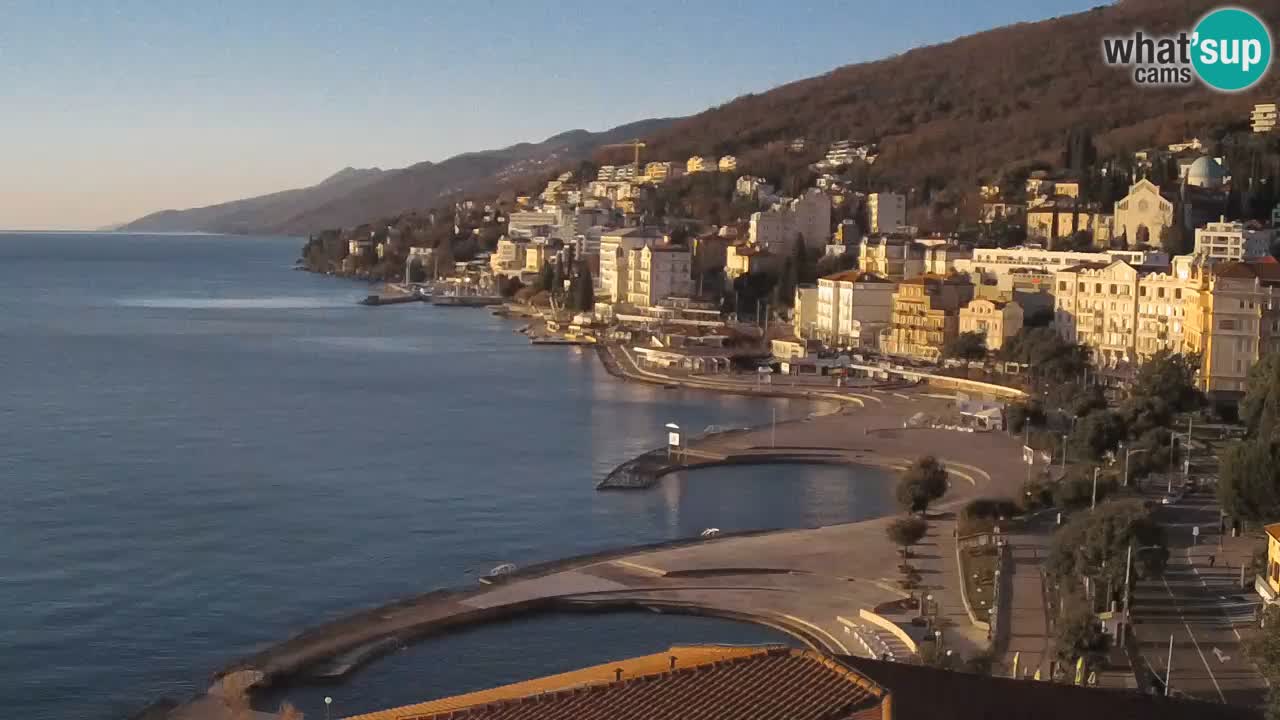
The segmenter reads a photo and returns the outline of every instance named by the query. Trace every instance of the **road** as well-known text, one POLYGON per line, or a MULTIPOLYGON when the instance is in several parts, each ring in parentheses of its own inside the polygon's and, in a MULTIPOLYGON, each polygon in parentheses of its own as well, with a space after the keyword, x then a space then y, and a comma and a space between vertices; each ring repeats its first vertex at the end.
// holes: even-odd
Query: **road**
POLYGON ((1163 678, 1168 670, 1170 637, 1173 641, 1171 689, 1199 699, 1254 706, 1262 702, 1267 685, 1246 656, 1242 632, 1248 632, 1258 599, 1251 588, 1240 588, 1240 561, 1222 556, 1219 550, 1218 507, 1209 494, 1190 495, 1174 506, 1160 507, 1155 516, 1167 529, 1171 555, 1163 577, 1136 583, 1133 598, 1134 627, 1139 643, 1139 652, 1153 672, 1163 678), (1197 544, 1192 530, 1197 527, 1201 530, 1197 544))

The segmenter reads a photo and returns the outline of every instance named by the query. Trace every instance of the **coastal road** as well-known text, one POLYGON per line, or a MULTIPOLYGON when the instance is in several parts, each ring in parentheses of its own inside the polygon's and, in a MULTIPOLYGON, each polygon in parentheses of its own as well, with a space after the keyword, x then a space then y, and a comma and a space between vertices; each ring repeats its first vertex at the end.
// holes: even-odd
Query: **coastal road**
POLYGON ((1173 640, 1171 688, 1175 691, 1201 699, 1235 704, 1260 705, 1268 685, 1246 656, 1242 631, 1247 633, 1257 604, 1256 594, 1239 586, 1239 563, 1218 562, 1218 507, 1207 494, 1190 495, 1175 506, 1162 506, 1155 514, 1169 534, 1170 558, 1164 576, 1135 583, 1132 612, 1140 652, 1150 669, 1163 679, 1169 668, 1168 656, 1171 636, 1173 640), (1200 528, 1199 543, 1193 543, 1195 526, 1200 528), (1209 564, 1210 554, 1216 556, 1213 568, 1209 564))

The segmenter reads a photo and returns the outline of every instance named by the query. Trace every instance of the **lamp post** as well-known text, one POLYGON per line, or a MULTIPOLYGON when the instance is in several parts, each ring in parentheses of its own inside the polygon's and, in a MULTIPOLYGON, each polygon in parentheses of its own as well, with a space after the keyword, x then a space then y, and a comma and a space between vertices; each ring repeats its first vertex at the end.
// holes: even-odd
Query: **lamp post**
POLYGON ((1128 488, 1129 482, 1129 463, 1131 455, 1147 452, 1150 450, 1146 448, 1138 448, 1136 449, 1127 450, 1125 455, 1124 476, 1123 485, 1128 488))
POLYGON ((330 720, 330 708, 332 704, 333 700, 331 696, 326 696, 324 699, 326 716, 326 720, 330 720))
POLYGON ((1100 470, 1100 467, 1095 467, 1093 475, 1091 502, 1091 511, 1096 508, 1097 490, 1098 478, 1100 470))

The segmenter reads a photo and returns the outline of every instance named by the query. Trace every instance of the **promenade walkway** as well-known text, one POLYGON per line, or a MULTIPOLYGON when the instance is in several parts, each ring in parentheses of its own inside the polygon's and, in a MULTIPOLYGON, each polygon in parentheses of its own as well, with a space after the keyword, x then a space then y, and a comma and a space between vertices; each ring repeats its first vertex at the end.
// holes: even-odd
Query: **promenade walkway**
MULTIPOLYGON (((434 592, 356 614, 307 631, 226 668, 261 672, 269 683, 342 663, 342 657, 360 656, 360 649, 410 643, 443 630, 531 612, 586 607, 643 607, 748 620, 783 629, 810 645, 840 654, 870 654, 856 633, 876 630, 856 627, 860 611, 881 608, 888 619, 909 627, 913 610, 891 611, 882 607, 907 596, 899 587, 899 550, 885 536, 890 517, 863 522, 816 528, 697 540, 656 548, 600 554, 521 573, 493 585, 434 592)), ((954 548, 954 511, 973 497, 1015 494, 1025 474, 1018 440, 999 433, 979 434, 930 429, 903 429, 903 420, 916 412, 947 408, 947 400, 924 391, 874 393, 840 412, 745 432, 712 437, 698 447, 712 453, 767 453, 783 447, 840 454, 850 462, 897 468, 926 453, 938 456, 953 472, 949 494, 931 512, 929 533, 912 560, 923 576, 920 591, 934 595, 945 646, 966 657, 986 647, 986 633, 970 625, 961 600, 954 548)), ((887 634, 868 643, 877 647, 901 645, 887 634)), ((778 466, 779 481, 785 481, 787 466, 778 466)), ((684 481, 696 482, 696 471, 684 481)))

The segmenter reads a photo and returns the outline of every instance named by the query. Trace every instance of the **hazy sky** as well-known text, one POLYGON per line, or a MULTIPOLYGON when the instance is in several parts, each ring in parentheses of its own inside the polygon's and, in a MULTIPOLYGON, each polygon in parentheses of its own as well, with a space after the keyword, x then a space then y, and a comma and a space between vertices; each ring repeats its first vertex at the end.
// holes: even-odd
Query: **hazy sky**
POLYGON ((0 228, 87 228, 125 221, 159 209, 193 207, 314 183, 345 166, 389 168, 544 137, 572 128, 598 130, 646 117, 691 114, 744 93, 1011 22, 1045 18, 1086 9, 1101 0, 836 0, 824 1, 689 0, 637 3, 518 0, 293 3, 231 0, 219 3, 0 1, 0 228))

